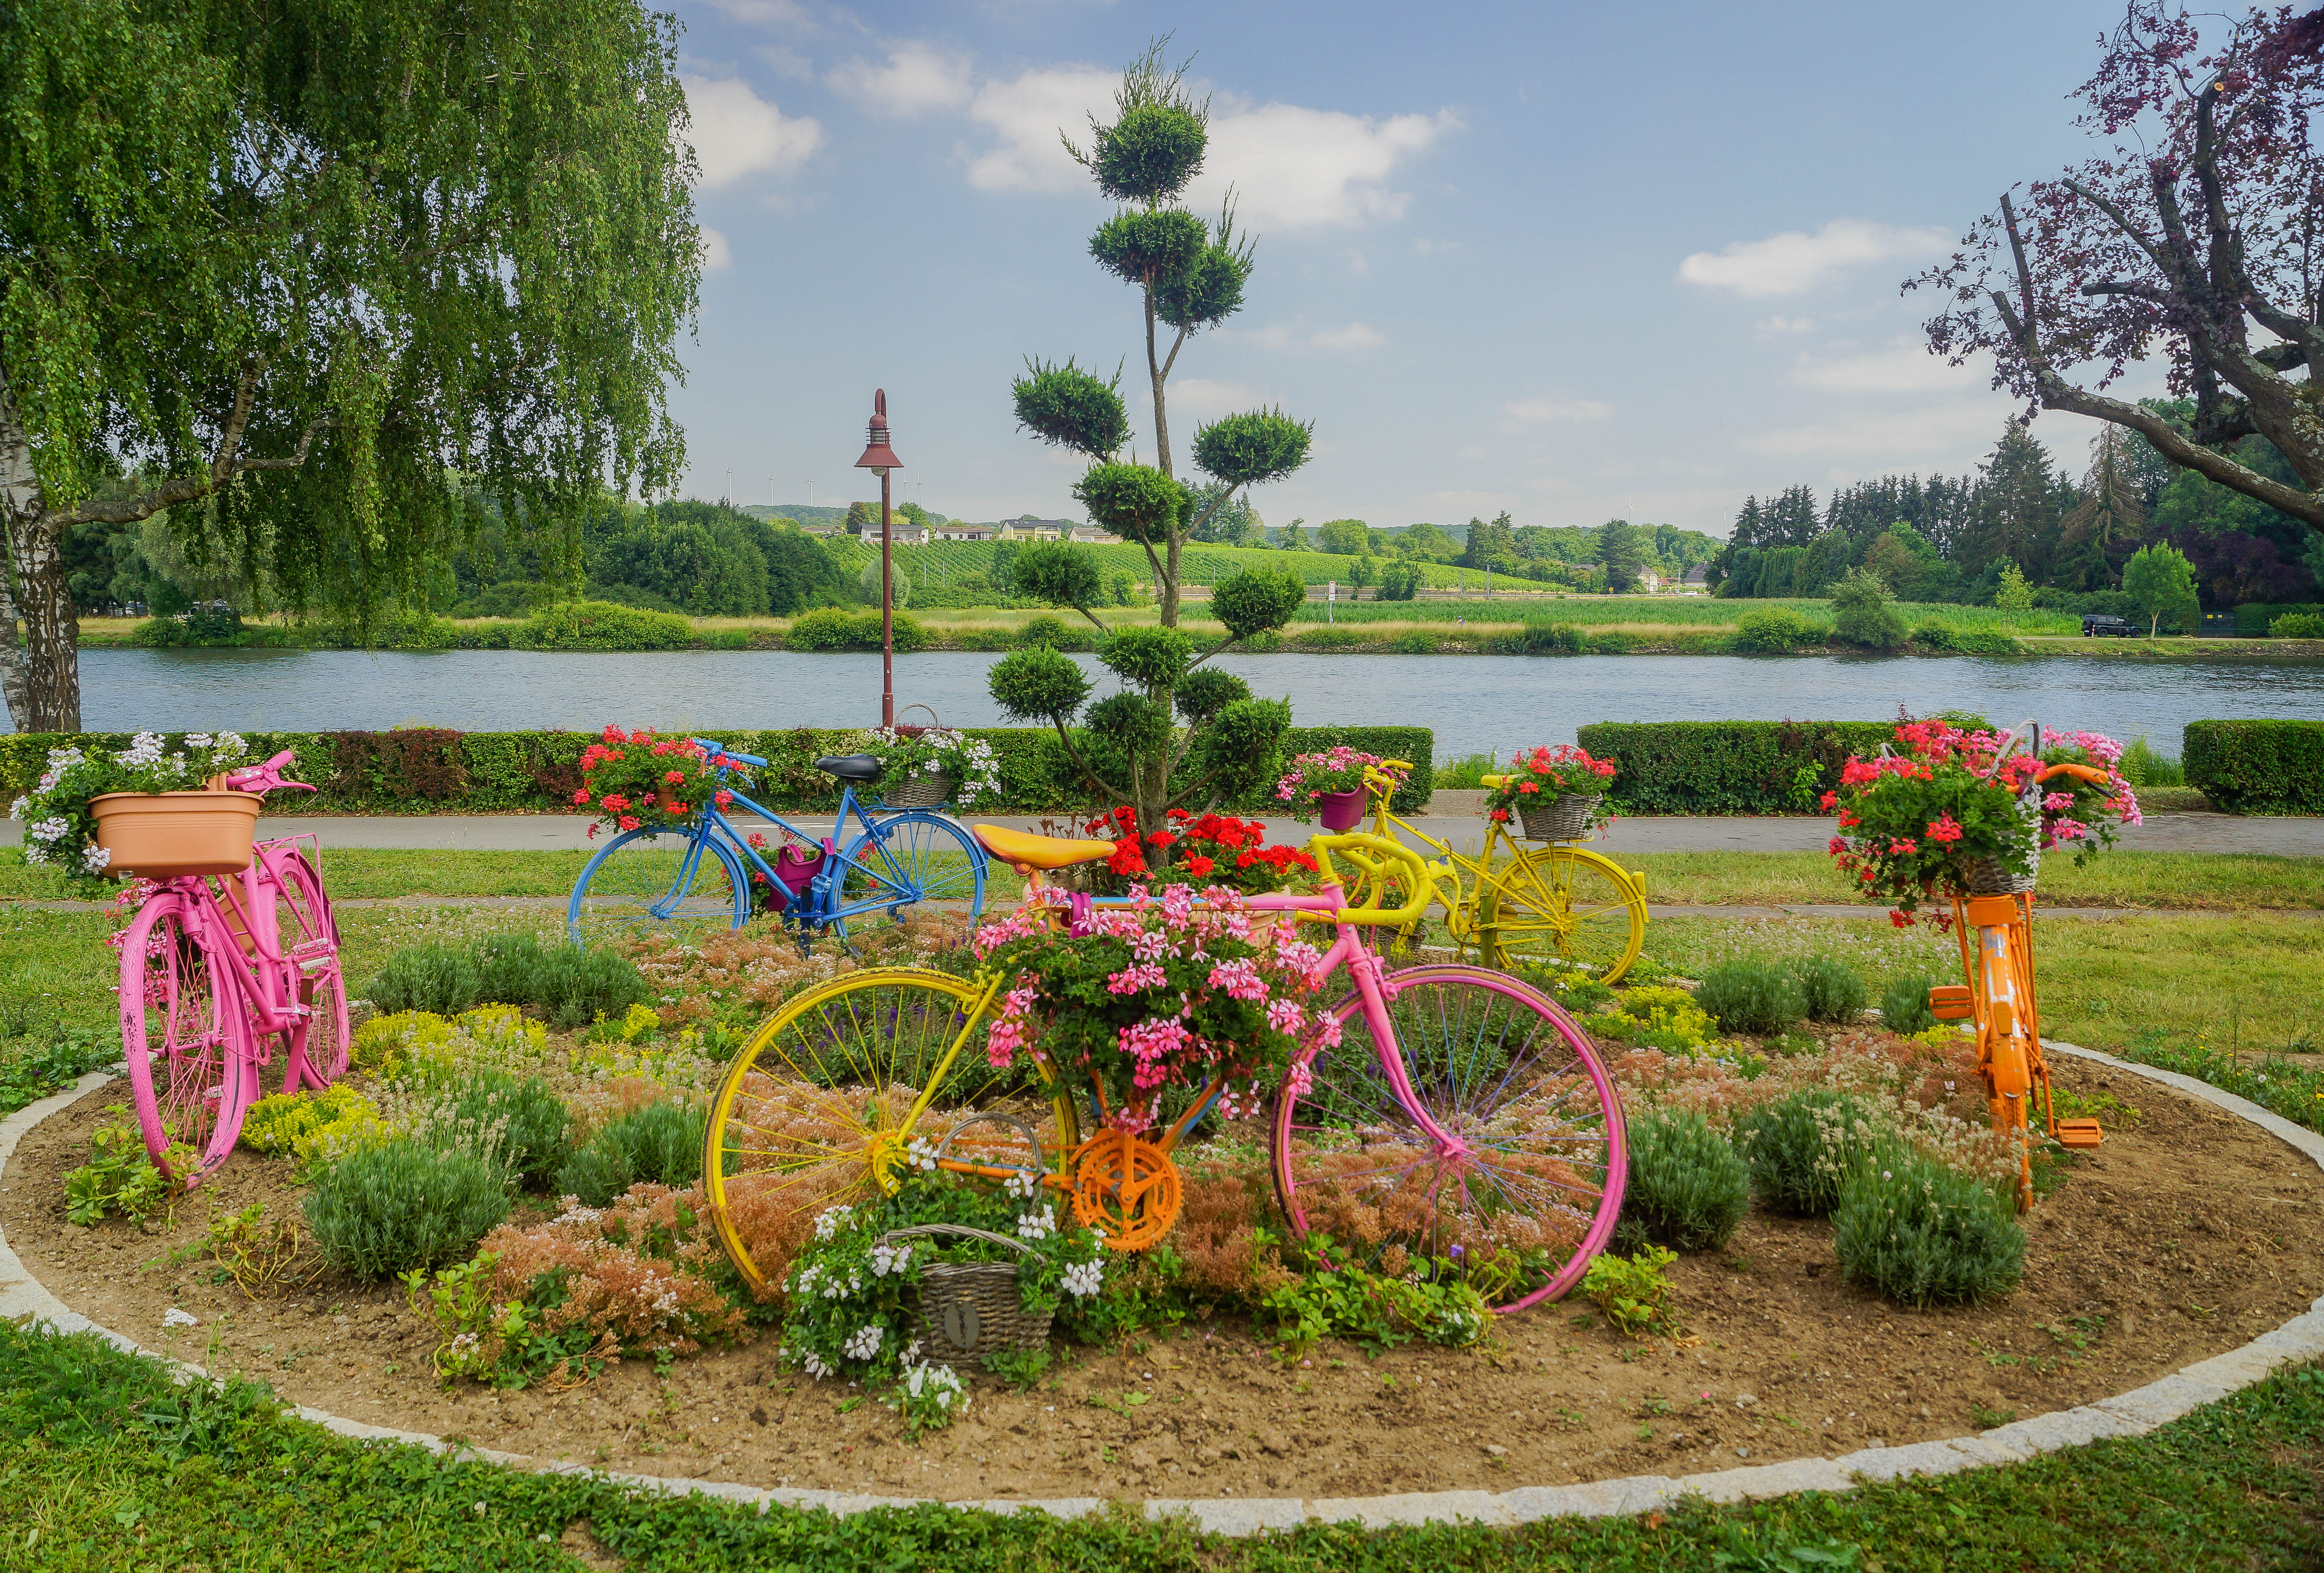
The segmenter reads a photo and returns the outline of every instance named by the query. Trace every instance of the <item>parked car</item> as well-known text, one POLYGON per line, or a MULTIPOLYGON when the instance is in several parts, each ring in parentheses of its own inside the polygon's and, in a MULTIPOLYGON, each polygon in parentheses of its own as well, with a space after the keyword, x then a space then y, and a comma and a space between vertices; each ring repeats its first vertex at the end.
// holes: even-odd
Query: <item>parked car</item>
POLYGON ((2121 617, 2106 614, 2085 614, 2082 618, 2082 633, 2084 637, 2133 637, 2135 626, 2121 617))

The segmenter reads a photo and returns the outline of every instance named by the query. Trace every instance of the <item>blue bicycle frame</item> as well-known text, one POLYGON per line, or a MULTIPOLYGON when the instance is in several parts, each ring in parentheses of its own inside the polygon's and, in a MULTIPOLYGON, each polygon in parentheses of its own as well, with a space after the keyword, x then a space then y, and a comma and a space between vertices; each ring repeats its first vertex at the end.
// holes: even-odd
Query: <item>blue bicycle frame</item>
POLYGON ((988 860, 980 843, 949 818, 917 810, 882 811, 877 818, 856 797, 853 782, 843 779, 841 802, 829 836, 817 839, 725 784, 731 766, 765 768, 768 760, 729 750, 710 740, 693 739, 708 755, 721 787, 732 800, 802 842, 822 848, 823 858, 807 890, 796 896, 714 799, 704 803, 691 831, 652 826, 625 832, 605 846, 585 869, 568 905, 568 931, 578 943, 592 878, 615 851, 640 839, 683 833, 687 843, 673 877, 659 896, 639 901, 635 915, 615 921, 669 924, 688 906, 706 916, 713 914, 694 894, 705 853, 719 858, 736 889, 732 924, 739 927, 755 906, 750 872, 770 894, 771 912, 799 926, 802 940, 809 928, 844 927, 848 919, 881 912, 899 916, 903 908, 928 898, 928 890, 890 845, 900 830, 930 826, 958 843, 965 858, 971 920, 980 915, 988 860), (849 899, 848 888, 855 875, 856 895, 849 899))

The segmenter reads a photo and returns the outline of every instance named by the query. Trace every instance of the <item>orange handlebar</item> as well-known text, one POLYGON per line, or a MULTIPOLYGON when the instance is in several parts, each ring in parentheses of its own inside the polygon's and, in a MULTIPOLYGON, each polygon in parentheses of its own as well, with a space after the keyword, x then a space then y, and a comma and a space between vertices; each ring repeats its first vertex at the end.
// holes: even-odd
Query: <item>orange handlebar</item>
POLYGON ((2036 774, 2036 781, 2045 781, 2058 775, 2070 775, 2094 786, 2105 786, 2110 784, 2111 777, 2107 771, 2100 768, 2073 763, 2058 763, 2042 768, 2036 774))

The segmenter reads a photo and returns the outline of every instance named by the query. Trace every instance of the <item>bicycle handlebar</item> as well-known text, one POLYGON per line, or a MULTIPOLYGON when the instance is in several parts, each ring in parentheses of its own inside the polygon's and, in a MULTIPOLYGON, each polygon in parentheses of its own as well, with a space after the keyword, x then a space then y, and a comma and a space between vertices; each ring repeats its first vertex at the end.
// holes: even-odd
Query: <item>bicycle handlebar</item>
POLYGON ((224 778, 226 790, 263 794, 272 790, 284 788, 314 791, 318 789, 308 784, 282 779, 280 770, 294 758, 294 751, 286 750, 259 766, 226 774, 224 778))
POLYGON ((693 744, 705 750, 714 766, 721 759, 746 767, 762 768, 768 766, 768 759, 728 749, 715 741, 697 738, 689 740, 693 744))
POLYGON ((2046 781, 2055 776, 2065 775, 2070 776, 2094 786, 2105 786, 2110 784, 2111 777, 2107 771, 2100 768, 2070 762, 2062 762, 2044 767, 2035 773, 2036 781, 2046 781))
POLYGON ((1356 832, 1342 835, 1316 835, 1307 843, 1324 881, 1346 887, 1333 865, 1330 854, 1336 850, 1352 867, 1379 881, 1382 890, 1393 863, 1406 875, 1410 905, 1391 911, 1374 906, 1358 908, 1342 907, 1333 915, 1335 921, 1344 924, 1404 927, 1421 920, 1434 903, 1435 893, 1425 862, 1416 852, 1391 839, 1356 832))

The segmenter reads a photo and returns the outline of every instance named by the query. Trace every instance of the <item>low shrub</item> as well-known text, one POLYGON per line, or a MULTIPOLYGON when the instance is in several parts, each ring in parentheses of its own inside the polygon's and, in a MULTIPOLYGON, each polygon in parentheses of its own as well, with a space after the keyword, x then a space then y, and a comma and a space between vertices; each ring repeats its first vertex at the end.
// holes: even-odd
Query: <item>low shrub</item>
POLYGON ((1489 653, 1518 655, 1582 655, 1589 652, 1595 643, 1581 628, 1572 624, 1527 622, 1520 629, 1491 636, 1487 647, 1489 653))
POLYGON ((2185 724, 2181 757, 2186 784, 2200 789, 2212 804, 2228 814, 2324 814, 2324 720, 2200 720, 2185 724))
POLYGON ((1911 1035, 1939 1025, 1929 1006, 1929 993, 1934 983, 1927 976, 1915 974, 1893 980, 1883 993, 1881 1005, 1882 1025, 1890 1031, 1902 1035, 1911 1035))
POLYGON ((1578 1289, 1581 1294, 1598 1305, 1610 1325, 1621 1332, 1633 1334, 1657 1331, 1674 1336, 1679 1329, 1668 1302, 1670 1286, 1665 1270, 1676 1260, 1674 1254, 1649 1244, 1628 1258, 1609 1251, 1592 1259, 1578 1289))
POLYGON ((785 649, 799 651, 824 651, 848 649, 855 640, 855 619, 853 614, 840 608, 826 607, 806 612, 795 621, 784 638, 785 649))
POLYGON ((466 948, 430 944, 407 947, 390 955, 369 995, 382 1011, 392 1014, 420 1012, 450 1016, 488 1001, 536 1009, 554 1026, 569 1029, 586 1026, 599 1016, 617 1016, 650 997, 647 986, 632 961, 609 949, 541 943, 534 934, 522 932, 485 936, 466 948))
POLYGON ((331 1266, 363 1279, 381 1279, 465 1258, 482 1237, 505 1218, 510 1205, 501 1169, 471 1153, 409 1136, 356 1149, 322 1173, 302 1203, 309 1230, 331 1266))
POLYGON ((693 629, 684 617, 601 602, 580 601, 541 609, 509 632, 511 649, 569 651, 637 651, 685 649, 694 643, 693 629))
POLYGON ((1860 1018, 1868 1000, 1868 989, 1861 976, 1844 963, 1831 957, 1814 956, 1794 962, 1793 969, 1806 1016, 1812 1021, 1841 1024, 1851 1023, 1860 1018))
MULTIPOLYGON (((150 1215, 169 1209, 185 1187, 154 1164, 126 1105, 112 1104, 104 1111, 111 1118, 90 1135, 90 1162, 69 1172, 63 1181, 68 1222, 91 1228, 115 1213, 142 1227, 150 1215)), ((168 1154, 173 1173, 186 1173, 198 1156, 182 1145, 173 1144, 168 1154)))
POLYGON ((410 1124, 411 1134, 438 1145, 459 1147, 495 1164, 512 1179, 537 1188, 563 1168, 572 1151, 566 1136, 570 1117, 565 1104, 539 1077, 521 1078, 493 1068, 466 1068, 452 1079, 430 1085, 410 1124))
POLYGON ((1859 1166, 1844 1182, 1834 1219, 1834 1250, 1844 1277, 1917 1310, 1938 1304, 1962 1304, 1997 1298, 2022 1280, 2027 1237, 1994 1186, 1932 1162, 1897 1155, 1893 1162, 1859 1166))
POLYGON ((375 1114, 368 1099, 344 1081, 318 1092, 279 1093, 262 1098, 246 1111, 239 1139, 240 1145, 266 1156, 281 1156, 298 1152, 302 1142, 310 1142, 317 1132, 335 1126, 350 1116, 375 1114))
POLYGON ((1906 629, 1895 609, 1892 591, 1877 572, 1861 566, 1851 570, 1832 589, 1830 601, 1835 616, 1831 638, 1836 641, 1868 650, 1888 652, 1902 649, 1907 641, 1906 629))
POLYGON ((482 998, 481 971, 468 949, 425 943, 401 949, 390 955, 368 995, 383 1013, 424 1012, 447 1016, 474 1007, 482 998))
POLYGON ((1693 993, 1694 1002, 1715 1020, 1722 1030, 1764 1035, 1773 1034, 1802 1018, 1805 1009, 1801 987, 1790 971, 1759 961, 1738 961, 1710 969, 1693 993))
POLYGON ((1751 1185, 1750 1169, 1724 1134, 1713 1129, 1702 1113, 1647 1111, 1630 1121, 1628 1127, 1628 1175, 1616 1240, 1627 1250, 1646 1242, 1690 1252, 1718 1248, 1730 1238, 1748 1208, 1751 1185))
POLYGON ((701 1178, 706 1110, 665 1098, 610 1120, 596 1130, 558 1171, 554 1188, 559 1195, 573 1196, 590 1207, 604 1207, 641 1181, 680 1188, 701 1178))
POLYGON ((1426 630, 1410 630, 1396 634, 1389 641, 1389 648, 1393 653, 1409 655, 1434 655, 1441 649, 1443 641, 1439 635, 1426 630))
POLYGON ((1683 989, 1664 987, 1633 987, 1615 996, 1618 1010, 1593 1014, 1588 1023, 1593 1034, 1673 1053, 1694 1055, 1717 1042, 1711 1016, 1683 989))
POLYGON ((1489 752, 1470 754, 1437 764, 1434 773, 1434 786, 1440 790, 1471 790, 1481 788, 1483 776, 1498 772, 1497 756, 1489 752))
POLYGON ((1014 642, 1019 648, 1044 646, 1054 649, 1065 647, 1068 631, 1065 624, 1058 618, 1044 615, 1032 618, 1019 630, 1014 642))
POLYGON ((2184 773, 2180 760, 2163 754, 2152 747, 2143 734, 2133 739, 2125 748, 2116 768, 2133 787, 2141 789, 2152 786, 2180 786, 2185 785, 2184 773))
POLYGON ((1889 1127, 1873 1104, 1854 1095, 1812 1087, 1749 1110, 1736 1121, 1734 1143, 1749 1165, 1754 1191, 1763 1202, 1780 1212, 1810 1217, 1827 1215, 1839 1204, 1842 1182, 1889 1134, 1889 1127))
POLYGON ((1789 654, 1803 647, 1823 644, 1826 630, 1800 613, 1785 607, 1768 607, 1749 612, 1738 620, 1733 638, 1735 650, 1746 654, 1789 654))
POLYGON ((2313 613, 2294 613, 2274 619, 2269 625, 2269 637, 2279 639, 2324 639, 2324 616, 2313 613))

